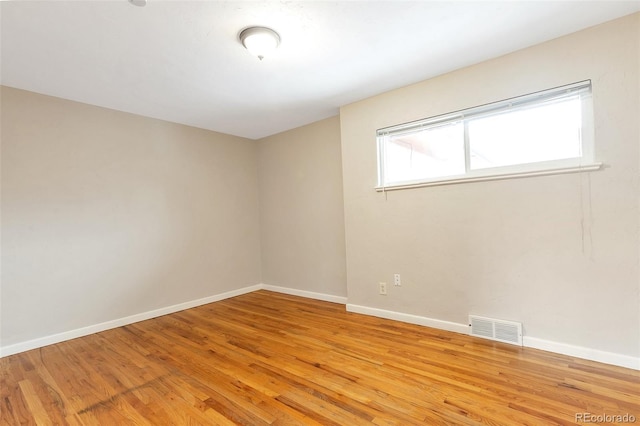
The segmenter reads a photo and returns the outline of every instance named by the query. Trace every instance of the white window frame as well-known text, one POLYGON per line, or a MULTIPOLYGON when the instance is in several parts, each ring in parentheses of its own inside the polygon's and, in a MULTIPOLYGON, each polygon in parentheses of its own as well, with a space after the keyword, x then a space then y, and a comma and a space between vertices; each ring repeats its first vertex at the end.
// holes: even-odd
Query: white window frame
POLYGON ((377 131, 378 166, 378 183, 376 190, 381 191, 419 187, 534 176, 592 171, 600 169, 602 164, 594 161, 594 141, 593 106, 590 80, 571 84, 454 112, 403 124, 382 128, 377 131), (469 142, 466 121, 477 118, 517 109, 556 99, 568 97, 579 95, 582 103, 581 157, 473 170, 469 169, 469 142), (418 132, 426 128, 461 122, 465 123, 464 141, 465 157, 465 173, 461 175, 396 182, 385 184, 384 172, 385 144, 386 138, 402 134, 418 132))

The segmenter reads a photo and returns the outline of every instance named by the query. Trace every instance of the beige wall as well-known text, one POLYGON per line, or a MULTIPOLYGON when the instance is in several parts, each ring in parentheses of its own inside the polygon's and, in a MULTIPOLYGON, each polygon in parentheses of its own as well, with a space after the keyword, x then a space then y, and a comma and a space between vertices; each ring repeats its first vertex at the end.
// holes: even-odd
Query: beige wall
POLYGON ((341 111, 341 126, 349 303, 466 325, 468 313, 524 322, 527 337, 629 356, 640 356, 639 255, 639 129, 640 105, 639 44, 640 13, 499 58, 343 107, 341 111), (592 79, 595 114, 596 158, 606 164, 605 170, 589 173, 517 179, 403 190, 384 194, 376 192, 376 129, 586 79, 592 79), (378 296, 378 281, 392 282, 393 273, 402 273, 402 287, 390 287, 388 296, 378 296))
POLYGON ((4 87, 2 91, 2 316, 1 345, 5 346, 210 296, 260 283, 260 258, 257 165, 257 145, 253 141, 26 92, 4 87))
POLYGON ((522 321, 528 337, 631 356, 640 356, 640 131, 639 14, 347 106, 336 117, 256 141, 229 136, 7 88, 1 90, 2 262, 0 347, 243 288, 261 282, 303 291, 348 297, 348 303, 465 325, 468 313, 522 321), (589 78, 593 80, 597 159, 608 166, 599 172, 443 186, 381 193, 374 192, 376 181, 375 129, 589 78), (403 287, 390 287, 388 296, 378 296, 378 281, 392 282, 394 273, 402 273, 403 287))
POLYGON ((336 296, 346 296, 346 283, 342 179, 339 117, 334 117, 316 123, 259 140, 259 164, 262 260, 262 277, 265 284, 273 285, 336 296))

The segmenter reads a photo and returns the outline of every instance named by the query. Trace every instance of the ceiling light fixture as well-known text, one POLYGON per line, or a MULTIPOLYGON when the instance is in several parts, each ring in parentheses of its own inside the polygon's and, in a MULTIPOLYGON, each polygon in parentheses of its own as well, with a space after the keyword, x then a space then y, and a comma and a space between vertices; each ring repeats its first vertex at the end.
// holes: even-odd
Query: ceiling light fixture
POLYGON ((239 40, 248 51, 259 58, 261 60, 268 54, 274 51, 278 46, 280 42, 280 37, 277 32, 269 28, 263 27, 250 27, 241 31, 239 35, 239 40))
POLYGON ((147 2, 146 0, 129 0, 129 3, 136 6, 142 7, 146 6, 147 2))

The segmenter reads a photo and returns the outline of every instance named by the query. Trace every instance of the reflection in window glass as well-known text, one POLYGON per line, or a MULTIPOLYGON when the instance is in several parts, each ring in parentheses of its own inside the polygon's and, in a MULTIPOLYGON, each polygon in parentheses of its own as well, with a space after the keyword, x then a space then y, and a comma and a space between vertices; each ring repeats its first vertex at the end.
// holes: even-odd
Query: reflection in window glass
POLYGON ((465 173, 464 136, 464 128, 461 122, 421 130, 418 132, 401 135, 393 135, 386 139, 384 148, 385 156, 385 181, 390 182, 414 181, 421 179, 445 176, 461 175, 465 173))

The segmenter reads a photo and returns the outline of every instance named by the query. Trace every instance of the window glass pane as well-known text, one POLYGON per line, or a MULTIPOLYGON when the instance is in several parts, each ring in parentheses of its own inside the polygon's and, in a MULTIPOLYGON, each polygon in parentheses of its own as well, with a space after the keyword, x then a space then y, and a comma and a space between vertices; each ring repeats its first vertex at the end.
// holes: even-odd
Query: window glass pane
POLYGON ((440 181, 474 180, 528 173, 532 171, 551 172, 559 168, 579 171, 584 166, 593 167, 593 134, 593 127, 591 115, 591 85, 589 80, 567 85, 411 122, 377 130, 379 154, 379 186, 400 187, 409 184, 433 184, 440 181))
POLYGON ((581 99, 578 96, 571 98, 483 118, 473 119, 468 122, 470 153, 470 169, 481 169, 520 164, 581 157, 581 99))
POLYGON ((409 134, 392 135, 386 138, 384 144, 384 169, 385 183, 409 181, 447 176, 460 175, 465 173, 464 130, 462 123, 456 123, 430 128, 409 134))

